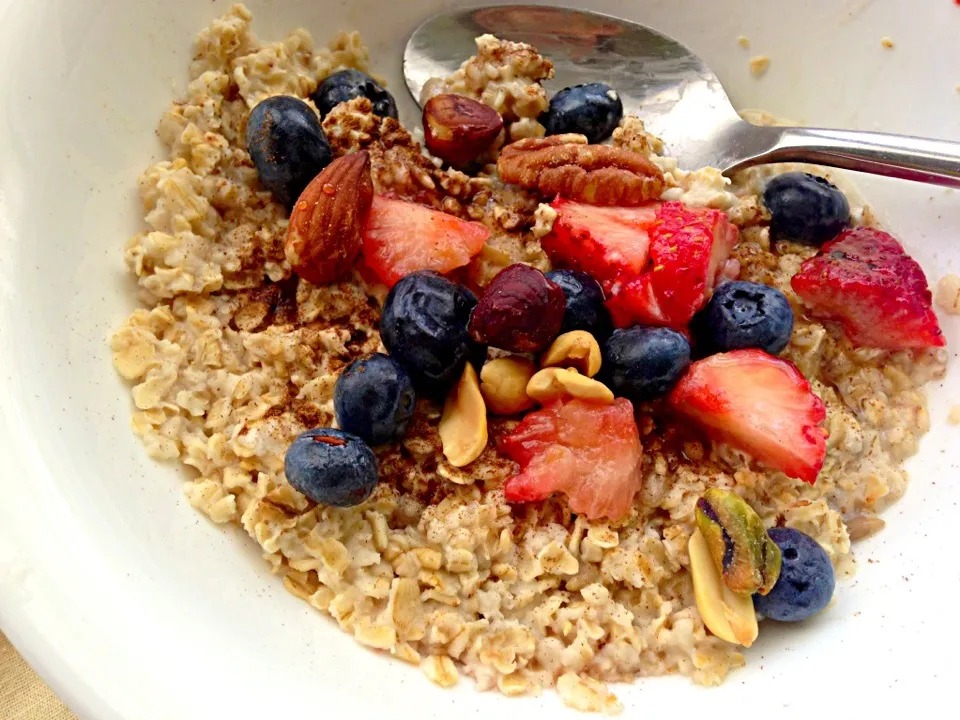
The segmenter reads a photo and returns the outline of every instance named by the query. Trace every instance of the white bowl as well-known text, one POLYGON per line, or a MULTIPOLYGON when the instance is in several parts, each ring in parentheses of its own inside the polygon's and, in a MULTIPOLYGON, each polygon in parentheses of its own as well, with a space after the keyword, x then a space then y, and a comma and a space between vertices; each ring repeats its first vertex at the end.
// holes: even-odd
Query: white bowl
MULTIPOLYGON (((106 340, 134 305, 134 288, 121 263, 121 245, 138 227, 135 177, 159 155, 154 126, 170 99, 183 89, 194 34, 229 4, 178 0, 0 0, 0 99, 0 450, 0 618, 5 631, 50 684, 83 718, 152 720, 394 714, 422 717, 493 713, 506 720, 539 711, 569 713, 552 693, 522 701, 475 693, 469 683, 441 692, 410 667, 370 653, 280 587, 245 536, 213 527, 182 500, 178 469, 151 462, 129 428, 130 395, 112 368, 106 340)), ((742 717, 744 713, 845 715, 914 710, 922 700, 947 699, 958 670, 960 573, 956 563, 960 429, 946 425, 948 409, 960 398, 960 374, 951 353, 952 374, 929 390, 933 428, 910 465, 914 479, 907 494, 886 516, 888 529, 858 547, 859 574, 839 587, 837 606, 800 628, 765 628, 760 642, 748 652, 748 666, 719 689, 703 690, 680 678, 650 679, 619 691, 628 712, 742 717)), ((596 1, 581 4, 648 23, 685 41, 711 63, 740 106, 759 107, 810 123, 957 138, 960 134, 960 8, 949 0, 756 2, 745 0, 596 1), (760 81, 751 76, 746 62, 755 52, 771 56, 771 69, 760 81), (750 37, 751 51, 737 46, 738 35, 750 37), (895 50, 880 47, 884 35, 894 38, 895 50)), ((321 42, 339 28, 358 28, 370 45, 374 69, 387 76, 409 120, 415 116, 400 79, 401 48, 418 21, 451 2, 361 2, 250 0, 260 38, 273 39, 302 24, 321 42)), ((935 188, 858 176, 861 189, 923 265, 932 281, 960 265, 960 195, 935 188)), ((942 317, 951 349, 960 344, 960 321, 942 317)))

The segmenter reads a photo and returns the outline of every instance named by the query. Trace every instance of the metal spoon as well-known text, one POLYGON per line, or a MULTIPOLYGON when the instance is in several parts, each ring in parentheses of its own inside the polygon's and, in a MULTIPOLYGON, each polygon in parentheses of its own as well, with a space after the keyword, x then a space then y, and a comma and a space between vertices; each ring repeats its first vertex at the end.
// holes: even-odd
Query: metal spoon
POLYGON ((640 24, 598 13, 574 9, 517 5, 451 10, 428 19, 411 35, 404 53, 404 70, 408 88, 419 103, 424 83, 432 77, 445 77, 458 69, 462 61, 475 53, 474 37, 485 33, 534 45, 554 62, 556 75, 550 86, 557 89, 581 83, 602 81, 617 89, 626 111, 641 116, 649 131, 663 139, 668 154, 676 158, 682 168, 716 167, 728 174, 756 164, 791 161, 807 162, 960 188, 960 143, 882 133, 808 128, 758 127, 739 118, 716 75, 683 44, 640 24))

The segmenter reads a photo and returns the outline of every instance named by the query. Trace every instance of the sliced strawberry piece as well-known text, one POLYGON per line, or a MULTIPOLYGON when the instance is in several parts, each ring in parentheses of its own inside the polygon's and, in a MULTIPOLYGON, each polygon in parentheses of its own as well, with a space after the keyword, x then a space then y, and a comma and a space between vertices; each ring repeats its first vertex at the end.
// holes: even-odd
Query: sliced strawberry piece
POLYGON ((630 511, 634 497, 641 487, 641 446, 632 404, 620 397, 612 405, 604 406, 577 399, 558 401, 528 415, 510 434, 500 439, 498 449, 522 465, 521 472, 507 481, 504 488, 507 501, 519 503, 542 500, 557 492, 566 494, 571 510, 592 519, 606 517, 618 521, 630 511))
POLYGON ((652 273, 648 272, 622 284, 603 284, 607 299, 605 303, 615 327, 620 328, 630 327, 634 325, 671 326, 671 321, 659 304, 652 280, 652 273))
POLYGON ((557 197, 550 205, 558 214, 551 233, 542 239, 542 247, 555 263, 586 272, 602 283, 620 281, 624 276, 633 277, 641 273, 647 267, 649 255, 649 241, 648 230, 656 219, 657 203, 636 207, 603 207, 574 202, 557 197))
POLYGON ((608 306, 617 327, 625 327, 637 324, 665 325, 679 329, 687 325, 695 313, 705 305, 732 249, 738 240, 738 231, 723 212, 709 209, 689 208, 678 202, 668 202, 659 207, 655 223, 649 229, 651 266, 641 279, 634 279, 617 286, 604 287, 608 294, 608 306))
POLYGON ((838 322, 854 344, 873 348, 897 349, 945 345, 945 340, 932 307, 932 296, 924 274, 918 263, 906 254, 899 242, 885 231, 862 227, 844 231, 835 239, 824 244, 819 255, 804 262, 799 271, 791 280, 791 285, 813 316, 838 322))
POLYGON ((434 270, 441 273, 446 273, 468 264, 472 257, 479 253, 490 234, 489 229, 481 223, 465 221, 451 215, 411 202, 375 196, 362 235, 363 242, 362 253, 366 264, 389 288, 406 275, 419 270, 434 270))
POLYGON ((827 432, 821 425, 826 417, 825 405, 811 390, 808 381, 791 362, 770 355, 758 349, 747 349, 714 355, 694 363, 669 396, 669 403, 677 411, 700 423, 715 440, 725 442, 752 455, 757 461, 813 485, 824 462, 827 432))

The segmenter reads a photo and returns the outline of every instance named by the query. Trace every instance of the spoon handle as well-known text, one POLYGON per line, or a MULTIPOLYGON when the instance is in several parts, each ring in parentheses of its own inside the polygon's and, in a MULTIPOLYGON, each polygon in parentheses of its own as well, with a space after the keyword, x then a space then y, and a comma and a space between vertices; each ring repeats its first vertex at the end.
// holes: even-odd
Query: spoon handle
POLYGON ((761 127, 748 125, 737 132, 738 158, 724 170, 729 173, 755 165, 774 162, 807 162, 897 178, 960 188, 960 143, 947 141, 873 132, 807 128, 761 127))

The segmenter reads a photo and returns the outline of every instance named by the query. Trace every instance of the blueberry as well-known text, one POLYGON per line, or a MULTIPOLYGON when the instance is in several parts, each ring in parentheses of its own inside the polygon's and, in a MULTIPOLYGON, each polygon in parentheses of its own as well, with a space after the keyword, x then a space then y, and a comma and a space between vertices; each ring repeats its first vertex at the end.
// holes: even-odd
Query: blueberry
POLYGON ((789 343, 794 324, 794 314, 787 298, 780 290, 763 284, 740 281, 723 283, 717 288, 708 304, 694 319, 692 327, 697 343, 698 354, 702 355, 748 348, 758 348, 777 356, 789 343))
POLYGON ((381 322, 381 339, 393 358, 401 363, 410 375, 418 391, 435 397, 441 395, 458 380, 467 361, 482 356, 483 348, 471 340, 467 331, 470 316, 478 301, 470 291, 432 271, 419 271, 402 278, 389 293, 385 302, 381 322))
POLYGON ((784 622, 795 622, 803 620, 823 610, 831 600, 835 585, 834 570, 828 555, 813 538, 797 530, 786 528, 773 528, 768 533, 782 551, 782 566, 779 578, 770 593, 765 596, 754 595, 754 604, 757 612, 767 618, 784 622))
POLYGON ((647 401, 664 394, 678 381, 690 364, 691 358, 691 349, 686 337, 677 331, 667 328, 632 327, 634 328, 615 330, 603 346, 601 371, 608 385, 616 395, 623 396, 635 402, 647 401))
POLYGON ((550 102, 548 109, 539 120, 546 128, 547 135, 554 135, 566 133, 577 133, 585 135, 590 143, 598 143, 609 137, 622 118, 623 114, 622 103, 617 93, 608 85, 601 83, 588 83, 565 88, 554 95, 550 102))
POLYGON ((368 75, 356 69, 345 69, 329 76, 322 81, 311 97, 323 118, 338 104, 361 96, 367 98, 371 101, 375 115, 397 119, 398 115, 395 100, 387 90, 368 75))
POLYGON ((837 187, 822 177, 800 172, 791 172, 774 177, 767 183, 763 196, 764 202, 771 215, 771 230, 775 237, 781 237, 819 246, 837 236, 850 222, 850 209, 847 199, 837 187))
POLYGON ((378 471, 376 458, 368 446, 358 437, 349 433, 329 428, 317 428, 303 433, 295 439, 286 452, 284 468, 287 480, 297 490, 315 503, 343 507, 352 507, 367 499, 378 483, 378 471))
POLYGON ((586 273, 572 270, 557 270, 546 274, 547 278, 562 288, 566 301, 566 309, 561 330, 562 334, 574 330, 583 330, 591 333, 600 340, 608 337, 612 329, 611 319, 604 303, 604 293, 599 283, 586 273))
POLYGON ((381 353, 377 353, 365 359, 354 361, 341 374, 334 389, 334 405, 337 422, 340 428, 358 436, 371 445, 378 445, 400 439, 405 433, 414 411, 416 398, 412 382, 406 370, 395 360, 381 353))
POLYGON ((292 96, 273 96, 259 103, 249 115, 246 133, 247 148, 262 183, 277 199, 289 209, 294 205, 303 190, 332 160, 332 151, 315 112, 304 102, 292 96))

